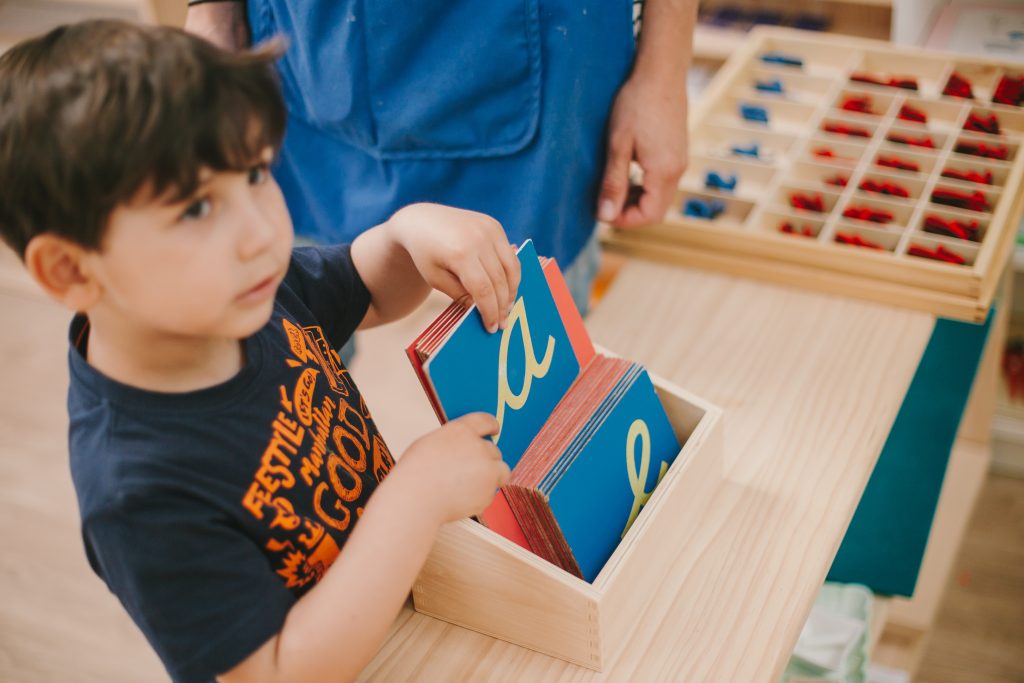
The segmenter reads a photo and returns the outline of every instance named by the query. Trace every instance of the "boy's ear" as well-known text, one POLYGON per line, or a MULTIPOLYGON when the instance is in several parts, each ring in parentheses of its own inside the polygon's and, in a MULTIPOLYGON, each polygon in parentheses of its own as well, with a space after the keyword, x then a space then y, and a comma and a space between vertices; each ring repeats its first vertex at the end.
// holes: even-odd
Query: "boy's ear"
POLYGON ((84 312, 91 308, 100 297, 102 290, 99 283, 84 265, 84 261, 87 251, 84 247, 57 235, 46 233, 33 237, 26 247, 24 260, 29 274, 49 295, 74 311, 84 312))

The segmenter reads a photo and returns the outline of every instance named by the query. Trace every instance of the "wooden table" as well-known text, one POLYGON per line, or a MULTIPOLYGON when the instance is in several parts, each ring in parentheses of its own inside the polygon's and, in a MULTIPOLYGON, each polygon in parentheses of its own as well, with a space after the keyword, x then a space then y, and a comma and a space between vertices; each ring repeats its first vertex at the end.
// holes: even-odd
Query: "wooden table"
POLYGON ((629 261, 587 322, 595 340, 725 409, 724 479, 714 482, 713 504, 679 523, 692 526, 691 543, 668 553, 674 568, 659 590, 663 598, 649 607, 645 620, 611 655, 608 666, 600 674, 404 609, 381 651, 362 676, 367 681, 713 681, 736 682, 777 681, 855 509, 932 332, 933 315, 644 261, 629 261))

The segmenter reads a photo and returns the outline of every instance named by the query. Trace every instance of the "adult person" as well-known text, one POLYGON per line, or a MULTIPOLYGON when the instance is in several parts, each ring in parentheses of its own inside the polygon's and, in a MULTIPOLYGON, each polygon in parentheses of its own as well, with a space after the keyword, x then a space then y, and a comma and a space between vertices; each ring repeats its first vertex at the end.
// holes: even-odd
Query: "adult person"
POLYGON ((416 202, 439 202, 492 215, 504 226, 512 243, 532 237, 539 253, 556 257, 583 312, 600 257, 595 235, 595 218, 619 227, 640 226, 663 217, 687 160, 686 75, 690 59, 697 0, 646 0, 639 36, 634 40, 632 0, 417 0, 191 0, 185 28, 231 49, 284 34, 291 44, 278 66, 289 113, 288 132, 274 173, 285 194, 299 236, 319 242, 350 242, 363 227, 383 222, 400 206, 416 202), (630 161, 642 168, 642 191, 630 191, 630 161))

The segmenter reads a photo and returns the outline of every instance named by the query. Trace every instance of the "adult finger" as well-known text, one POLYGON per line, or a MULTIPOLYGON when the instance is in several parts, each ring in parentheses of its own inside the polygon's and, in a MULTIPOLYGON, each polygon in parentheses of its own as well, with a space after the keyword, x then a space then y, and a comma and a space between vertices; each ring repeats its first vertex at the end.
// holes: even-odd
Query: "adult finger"
POLYGON ((632 134, 624 130, 612 131, 609 140, 607 157, 598 204, 598 218, 602 221, 609 223, 614 222, 621 214, 627 195, 629 187, 629 164, 632 158, 634 149, 634 143, 632 134))
POLYGON ((644 180, 643 191, 636 205, 627 208, 614 224, 618 227, 632 227, 649 224, 662 220, 668 208, 674 197, 682 165, 671 160, 652 167, 644 169, 644 180))

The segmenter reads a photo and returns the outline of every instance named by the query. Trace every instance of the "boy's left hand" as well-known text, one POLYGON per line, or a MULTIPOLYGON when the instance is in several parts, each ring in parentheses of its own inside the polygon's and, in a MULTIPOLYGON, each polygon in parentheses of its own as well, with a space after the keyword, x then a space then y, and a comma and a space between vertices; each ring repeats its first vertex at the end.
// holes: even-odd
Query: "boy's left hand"
POLYGON ((426 283, 455 299, 469 296, 477 306, 488 330, 492 332, 505 327, 520 281, 520 265, 515 252, 499 222, 485 214, 441 205, 422 203, 408 206, 398 211, 388 222, 396 240, 407 252, 426 283))

